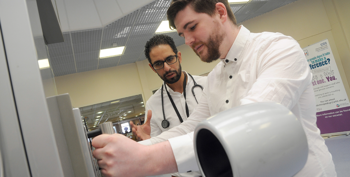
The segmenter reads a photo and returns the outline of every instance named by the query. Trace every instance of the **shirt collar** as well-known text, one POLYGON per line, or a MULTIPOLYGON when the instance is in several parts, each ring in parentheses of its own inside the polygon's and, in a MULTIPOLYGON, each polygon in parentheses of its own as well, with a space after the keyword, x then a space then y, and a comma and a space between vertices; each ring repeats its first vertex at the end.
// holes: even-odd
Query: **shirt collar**
POLYGON ((238 62, 239 59, 240 61, 240 56, 247 41, 249 37, 250 33, 250 31, 242 25, 240 26, 240 30, 237 36, 228 53, 225 59, 222 59, 222 61, 226 66, 226 63, 231 62, 229 61, 238 62))

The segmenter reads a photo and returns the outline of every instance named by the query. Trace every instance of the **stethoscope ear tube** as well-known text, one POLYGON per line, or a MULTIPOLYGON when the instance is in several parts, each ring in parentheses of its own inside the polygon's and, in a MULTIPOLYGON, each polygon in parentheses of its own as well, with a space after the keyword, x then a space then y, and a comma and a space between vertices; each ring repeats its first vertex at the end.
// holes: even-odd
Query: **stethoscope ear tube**
POLYGON ((164 109, 164 103, 163 92, 163 88, 164 84, 163 83, 161 90, 161 95, 162 107, 163 119, 161 123, 161 124, 164 129, 169 127, 170 124, 168 120, 166 120, 164 109))
MULTIPOLYGON (((170 94, 168 92, 165 85, 165 82, 164 82, 161 89, 161 97, 162 105, 163 119, 161 123, 161 124, 164 129, 169 127, 170 125, 170 123, 166 118, 164 110, 164 104, 163 91, 164 86, 165 88, 168 96, 178 117, 181 123, 183 122, 183 120, 176 107, 172 99, 170 94)), ((198 99, 197 101, 196 96, 194 90, 195 87, 199 87, 203 92, 203 88, 202 86, 197 84, 192 75, 188 73, 188 74, 191 78, 194 83, 191 90, 196 102, 197 102, 198 105, 198 99)), ((185 75, 184 83, 184 95, 186 101, 186 89, 185 84, 186 86, 187 75, 185 75)), ((189 115, 189 110, 188 112, 187 102, 186 105, 186 112, 187 118, 189 115)))
POLYGON ((202 86, 197 84, 192 75, 188 73, 189 75, 192 79, 194 83, 194 85, 193 85, 191 90, 194 97, 198 105, 198 100, 196 98, 195 91, 194 93, 194 88, 199 87, 203 92, 203 87, 202 86))

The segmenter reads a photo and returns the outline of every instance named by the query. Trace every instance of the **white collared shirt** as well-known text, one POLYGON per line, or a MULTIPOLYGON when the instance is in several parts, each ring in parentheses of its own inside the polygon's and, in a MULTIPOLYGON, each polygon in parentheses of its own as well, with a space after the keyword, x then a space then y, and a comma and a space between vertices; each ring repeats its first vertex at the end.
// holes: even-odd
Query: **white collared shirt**
MULTIPOLYGON (((148 100, 146 104, 146 118, 148 110, 152 110, 151 129, 151 137, 155 137, 168 130, 180 124, 180 120, 175 111, 166 92, 165 87, 167 87, 169 94, 173 100, 178 111, 183 121, 187 120, 186 110, 185 103, 187 103, 190 115, 198 104, 196 100, 200 100, 203 92, 201 88, 197 87, 193 87, 194 94, 192 94, 192 90, 194 83, 191 77, 187 73, 186 96, 186 101, 184 97, 184 92, 182 93, 177 92, 173 91, 170 87, 164 84, 163 89, 164 111, 166 120, 168 120, 171 125, 167 128, 163 128, 161 124, 164 118, 162 110, 161 91, 162 87, 159 88, 148 100)), ((206 86, 207 78, 206 76, 200 76, 192 75, 196 83, 204 88, 206 86)), ((168 137, 162 137, 165 139, 169 139, 168 137)))
MULTIPOLYGON (((186 101, 184 97, 184 93, 175 92, 171 88, 164 84, 163 89, 164 111, 166 119, 170 124, 168 128, 163 128, 161 124, 164 119, 162 110, 161 91, 162 87, 159 88, 148 100, 146 104, 146 119, 148 110, 152 110, 151 127, 151 138, 159 135, 164 139, 168 139, 175 136, 171 135, 168 138, 166 133, 165 136, 161 135, 160 134, 182 123, 180 121, 172 105, 165 89, 166 86, 167 89, 176 106, 183 121, 187 120, 186 110, 185 103, 187 102, 189 112, 189 116, 193 112, 194 108, 198 105, 197 101, 199 102, 202 96, 203 90, 197 86, 194 88, 195 82, 194 84, 193 78, 197 84, 203 87, 206 86, 207 80, 207 76, 200 76, 192 75, 193 79, 192 79, 187 72, 186 97, 186 101), (191 92, 193 87, 193 93, 191 92)), ((172 175, 174 176, 181 176, 185 177, 196 176, 201 176, 199 170, 188 173, 174 174, 172 175)), ((172 176, 169 174, 165 175, 160 176, 172 176)))
MULTIPOLYGON (((168 134, 174 135, 174 132, 189 133, 185 135, 169 139, 178 167, 179 172, 191 170, 196 170, 193 143, 193 131, 196 124, 201 121, 219 112, 241 105, 257 102, 275 102, 280 103, 292 111, 295 116, 299 118, 305 131, 308 140, 309 150, 308 159, 304 168, 295 176, 336 176, 335 169, 332 158, 316 125, 316 110, 314 94, 311 82, 312 76, 305 57, 302 50, 297 42, 291 37, 276 33, 265 32, 261 33, 252 33, 244 27, 240 25, 240 31, 225 59, 218 63, 208 76, 208 80, 207 85, 204 90, 203 96, 199 104, 189 118, 182 124, 162 134, 164 138, 168 134), (186 127, 194 127, 191 130, 186 127)), ((153 143, 166 140, 156 137, 149 141, 153 143)))

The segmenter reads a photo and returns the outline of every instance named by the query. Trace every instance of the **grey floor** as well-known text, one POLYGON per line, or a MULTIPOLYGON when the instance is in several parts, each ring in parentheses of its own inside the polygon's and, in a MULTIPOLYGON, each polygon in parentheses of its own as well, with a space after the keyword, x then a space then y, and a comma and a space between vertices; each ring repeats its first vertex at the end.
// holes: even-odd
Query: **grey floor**
POLYGON ((342 135, 343 136, 334 137, 326 139, 325 140, 327 146, 332 155, 338 177, 350 177, 350 136, 342 135))

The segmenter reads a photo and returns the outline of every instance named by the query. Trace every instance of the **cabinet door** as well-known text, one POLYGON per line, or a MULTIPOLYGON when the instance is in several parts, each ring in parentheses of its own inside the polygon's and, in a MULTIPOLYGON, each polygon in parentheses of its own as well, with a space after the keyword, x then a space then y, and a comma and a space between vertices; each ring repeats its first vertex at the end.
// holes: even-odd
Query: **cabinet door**
POLYGON ((14 96, 12 91, 12 87, 9 75, 7 60, 4 49, 3 42, 2 34, 0 28, 0 99, 0 163, 0 176, 13 177, 30 177, 30 172, 28 166, 26 153, 24 147, 22 136, 22 133, 20 129, 20 123, 18 119, 16 105, 15 106, 14 96))
MULTIPOLYGON (((8 1, 4 0, 0 0, 0 12, 2 39, 1 42, 4 45, 0 48, 3 52, 1 59, 1 67, 7 67, 7 79, 4 73, 1 77, 1 86, 7 87, 7 92, 0 88, 0 93, 6 95, 7 100, 2 96, 0 97, 1 107, 1 121, 6 121, 0 123, 1 131, 7 132, 1 132, 1 141, 6 137, 21 144, 21 150, 17 150, 17 145, 3 145, 7 143, 1 142, 1 149, 3 155, 4 160, 7 160, 7 153, 18 153, 23 163, 20 167, 17 163, 9 164, 5 164, 5 171, 14 169, 20 171, 26 169, 30 173, 23 175, 13 175, 13 177, 31 176, 36 177, 62 177, 64 175, 58 154, 58 149, 54 138, 54 134, 46 101, 42 80, 38 63, 38 55, 34 39, 43 35, 42 34, 38 12, 36 4, 37 1, 25 0, 14 0, 8 1), (17 127, 9 127, 9 120, 13 121, 17 120, 17 127), (13 129, 14 133, 9 133, 5 129, 13 129), (6 115, 7 111, 11 111, 13 115, 6 115), (3 80, 7 80, 7 84, 3 84, 3 80)), ((6 70, 0 69, 2 73, 6 70)), ((12 177, 9 174, 5 177, 12 177)))

